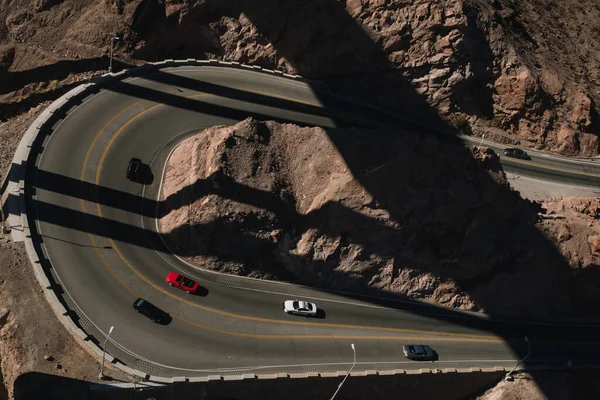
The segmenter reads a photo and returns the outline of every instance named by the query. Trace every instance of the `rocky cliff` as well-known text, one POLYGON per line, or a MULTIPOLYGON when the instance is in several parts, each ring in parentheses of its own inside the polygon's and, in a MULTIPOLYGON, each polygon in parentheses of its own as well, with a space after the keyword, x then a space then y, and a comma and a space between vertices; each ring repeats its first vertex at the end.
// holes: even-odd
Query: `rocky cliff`
POLYGON ((123 39, 117 43, 118 56, 132 62, 170 58, 217 58, 261 65, 324 80, 336 90, 392 110, 413 115, 443 116, 438 124, 453 123, 462 130, 498 140, 557 151, 569 155, 597 156, 599 124, 597 103, 600 99, 597 78, 600 74, 600 7, 597 3, 571 0, 550 3, 540 0, 410 0, 282 1, 276 2, 216 0, 115 1, 69 0, 16 0, 0 9, 0 44, 0 69, 11 71, 24 70, 65 59, 79 60, 63 68, 99 68, 100 57, 107 55, 110 36, 117 35, 123 39))
POLYGON ((351 130, 327 130, 247 120, 232 127, 214 127, 183 141, 171 156, 164 176, 160 226, 168 245, 177 254, 202 267, 230 273, 371 294, 393 294, 401 298, 425 300, 459 308, 508 315, 549 316, 588 312, 599 298, 598 254, 600 225, 595 218, 599 208, 597 199, 568 199, 542 206, 523 199, 507 183, 496 154, 485 148, 468 149, 435 137, 404 133, 351 130))

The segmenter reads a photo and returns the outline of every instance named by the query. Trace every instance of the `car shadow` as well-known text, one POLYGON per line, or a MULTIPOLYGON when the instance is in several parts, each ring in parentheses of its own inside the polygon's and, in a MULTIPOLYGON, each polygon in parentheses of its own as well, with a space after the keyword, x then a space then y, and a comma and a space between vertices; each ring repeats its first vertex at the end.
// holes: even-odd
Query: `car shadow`
POLYGON ((325 310, 319 308, 314 316, 312 316, 312 318, 317 319, 324 319, 326 318, 326 314, 325 310))
POLYGON ((161 319, 154 322, 160 325, 161 325, 165 326, 170 325, 173 320, 173 319, 170 314, 166 313, 165 314, 165 315, 161 317, 161 319))
POLYGON ((154 181, 154 175, 151 169, 150 165, 142 163, 140 167, 141 167, 140 175, 139 179, 139 183, 143 185, 151 185, 154 181))
POLYGON ((501 160, 503 158, 508 159, 512 159, 523 160, 530 161, 531 159, 531 157, 529 156, 518 157, 510 156, 503 154, 498 156, 500 157, 501 160))
POLYGON ((207 288, 203 286, 199 286, 194 292, 190 293, 191 294, 195 296, 201 297, 205 297, 207 296, 209 292, 208 288, 207 288))
POLYGON ((418 358, 409 358, 407 359, 413 362, 422 362, 420 363, 429 362, 434 362, 439 360, 439 356, 437 352, 438 351, 432 350, 433 353, 431 357, 427 358, 420 359, 418 358))

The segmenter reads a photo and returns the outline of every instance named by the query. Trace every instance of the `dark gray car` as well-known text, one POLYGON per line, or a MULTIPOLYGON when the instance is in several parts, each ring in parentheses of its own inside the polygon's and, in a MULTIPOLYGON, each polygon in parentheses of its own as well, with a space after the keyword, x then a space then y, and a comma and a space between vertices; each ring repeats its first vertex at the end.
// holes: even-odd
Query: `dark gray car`
POLYGON ((142 162, 140 159, 136 158, 132 158, 129 162, 127 167, 126 174, 127 179, 131 180, 132 181, 137 182, 140 178, 142 167, 142 162))
POLYGON ((506 148, 504 151, 504 155, 509 157, 518 158, 526 160, 529 160, 530 158, 526 151, 516 148, 506 148))
POLYGON ((171 318, 169 314, 154 305, 146 300, 139 298, 133 302, 133 307, 137 312, 142 314, 150 319, 154 322, 159 324, 166 325, 171 322, 171 318))
POLYGON ((431 347, 427 345, 404 345, 403 348, 403 352, 406 357, 412 360, 433 361, 435 358, 435 354, 431 347))

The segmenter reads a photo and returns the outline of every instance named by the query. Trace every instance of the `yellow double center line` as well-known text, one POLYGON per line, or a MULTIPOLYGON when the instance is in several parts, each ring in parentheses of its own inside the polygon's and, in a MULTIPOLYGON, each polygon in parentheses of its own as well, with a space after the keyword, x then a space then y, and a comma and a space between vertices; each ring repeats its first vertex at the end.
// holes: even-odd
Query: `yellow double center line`
MULTIPOLYGON (((180 302, 208 312, 227 317, 256 322, 290 325, 363 330, 397 333, 441 336, 434 339, 438 341, 453 341, 499 343, 503 341, 495 336, 429 331, 423 330, 340 324, 293 321, 247 316, 219 310, 201 305, 172 294, 146 277, 129 262, 111 238, 107 238, 112 248, 127 267, 131 271, 150 286, 161 293, 180 302)), ((234 332, 199 324, 176 316, 171 317, 177 321, 215 333, 250 338, 285 339, 361 339, 384 340, 419 340, 423 337, 413 336, 331 335, 257 334, 234 332)), ((138 113, 125 122, 110 139, 100 159, 95 178, 95 183, 99 186, 103 163, 111 147, 119 135, 134 121, 153 110, 164 105, 157 104, 138 113)), ((136 106, 142 104, 146 100, 141 100, 128 106, 108 121, 95 136, 85 156, 80 177, 81 181, 85 181, 85 173, 93 148, 106 129, 119 118, 136 106)), ((99 259, 116 281, 132 295, 136 298, 140 296, 125 283, 110 266, 99 250, 92 234, 88 233, 88 237, 94 248, 99 259)), ((96 208, 99 218, 103 218, 100 204, 96 203, 96 208)), ((196 94, 185 98, 194 98, 212 95, 208 94, 196 94)), ((85 212, 85 203, 83 198, 80 202, 82 212, 85 212)))

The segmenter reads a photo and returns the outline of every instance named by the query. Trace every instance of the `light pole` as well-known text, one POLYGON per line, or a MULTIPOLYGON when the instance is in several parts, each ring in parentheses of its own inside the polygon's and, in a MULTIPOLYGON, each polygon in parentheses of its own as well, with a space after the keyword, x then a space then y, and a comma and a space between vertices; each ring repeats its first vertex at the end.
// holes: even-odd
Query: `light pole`
POLYGON ((4 205, 1 200, 1 197, 0 199, 0 221, 2 234, 4 234, 8 233, 5 225, 4 212, 3 208, 4 206, 4 205))
POLYGON ((482 145, 482 143, 485 137, 485 134, 483 134, 479 145, 478 147, 481 147, 482 145))
POLYGON ((337 389, 333 395, 330 400, 333 400, 341 388, 345 381, 348 377, 355 366, 356 364, 356 355, 355 346, 352 342, 351 347, 353 351, 353 355, 354 359, 353 364, 349 370, 345 377, 339 385, 337 389))
POLYGON ((519 360, 517 364, 510 372, 506 374, 505 379, 507 381, 513 381, 512 373, 515 371, 518 366, 522 363, 530 356, 531 352, 530 346, 530 342, 527 336, 525 336, 524 339, 526 341, 528 348, 528 352, 526 356, 519 360))
POLYGON ((111 73, 112 73, 112 69, 113 51, 114 41, 116 40, 120 40, 120 38, 115 36, 111 38, 110 57, 109 69, 108 72, 111 73))
POLYGON ((99 375, 99 379, 102 380, 104 378, 103 369, 104 365, 106 348, 107 342, 110 336, 114 329, 114 326, 111 326, 107 335, 104 342, 103 348, 103 352, 101 366, 99 375))

